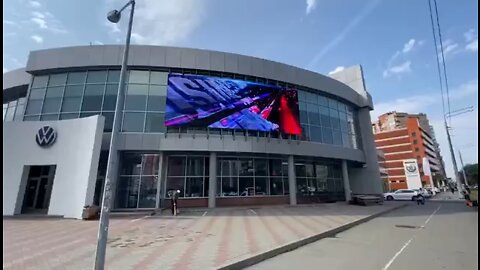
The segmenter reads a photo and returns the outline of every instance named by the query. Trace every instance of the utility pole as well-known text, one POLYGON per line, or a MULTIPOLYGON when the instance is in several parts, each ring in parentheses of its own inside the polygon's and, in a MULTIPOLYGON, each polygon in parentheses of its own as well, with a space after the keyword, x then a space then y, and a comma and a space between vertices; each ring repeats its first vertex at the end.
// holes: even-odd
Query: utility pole
POLYGON ((465 185, 469 186, 468 185, 468 181, 466 175, 465 169, 465 165, 464 165, 460 150, 458 151, 460 160, 462 166, 463 178, 465 182, 465 185))
POLYGON ((449 129, 450 129, 447 124, 446 117, 444 121, 447 135, 447 137, 448 141, 451 155, 455 178, 457 187, 459 194, 460 197, 462 193, 462 184, 460 180, 458 169, 454 152, 452 143, 449 129))

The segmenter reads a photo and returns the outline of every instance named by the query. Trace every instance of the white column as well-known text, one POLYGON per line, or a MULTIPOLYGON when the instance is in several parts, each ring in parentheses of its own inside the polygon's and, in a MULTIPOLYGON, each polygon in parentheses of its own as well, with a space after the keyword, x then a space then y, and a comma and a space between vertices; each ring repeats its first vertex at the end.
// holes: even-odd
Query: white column
POLYGON ((290 205, 295 205, 297 204, 296 193, 296 177, 295 170, 294 157, 295 156, 291 155, 288 158, 288 173, 289 193, 290 205))
POLYGON ((342 160, 342 171, 344 186, 345 198, 346 202, 349 202, 351 199, 351 192, 350 183, 349 179, 347 162, 346 160, 342 160))
POLYGON ((215 208, 216 204, 216 196, 217 176, 216 174, 217 170, 217 156, 215 152, 210 152, 209 163, 209 182, 208 203, 208 207, 211 208, 215 208))

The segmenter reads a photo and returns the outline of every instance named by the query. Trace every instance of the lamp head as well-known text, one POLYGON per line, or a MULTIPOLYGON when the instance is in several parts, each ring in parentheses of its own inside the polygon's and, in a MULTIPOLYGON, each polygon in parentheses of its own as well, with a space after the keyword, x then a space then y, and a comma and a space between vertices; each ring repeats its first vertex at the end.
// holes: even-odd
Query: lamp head
POLYGON ((118 23, 120 20, 121 16, 121 12, 120 12, 117 10, 113 10, 111 11, 107 14, 107 18, 110 22, 114 23, 118 23))

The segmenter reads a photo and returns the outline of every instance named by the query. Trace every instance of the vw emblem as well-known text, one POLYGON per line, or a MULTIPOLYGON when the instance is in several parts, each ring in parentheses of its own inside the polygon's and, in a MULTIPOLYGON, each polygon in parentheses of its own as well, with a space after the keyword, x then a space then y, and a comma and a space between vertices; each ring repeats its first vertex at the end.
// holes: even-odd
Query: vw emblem
POLYGON ((406 169, 407 171, 412 173, 416 171, 416 166, 411 164, 407 165, 406 164, 406 169))
POLYGON ((55 130, 51 127, 49 126, 45 126, 41 128, 37 131, 36 138, 36 142, 39 146, 43 147, 47 147, 52 145, 55 143, 57 135, 55 130))

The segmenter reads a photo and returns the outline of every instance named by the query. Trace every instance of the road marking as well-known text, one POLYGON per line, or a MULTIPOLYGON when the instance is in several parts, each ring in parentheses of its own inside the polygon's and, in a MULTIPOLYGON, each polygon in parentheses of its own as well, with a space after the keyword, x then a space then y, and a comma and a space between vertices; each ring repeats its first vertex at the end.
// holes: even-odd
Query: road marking
POLYGON ((391 265, 394 261, 403 251, 411 242, 414 238, 415 236, 413 237, 407 241, 404 245, 392 258, 384 267, 384 268, 381 269, 383 270, 387 270, 391 265))
POLYGON ((424 224, 425 226, 427 224, 440 208, 441 206, 440 204, 435 211, 431 214, 424 224))
MULTIPOLYGON (((416 234, 414 234, 402 247, 392 258, 382 269, 383 270, 387 270, 398 256, 402 253, 413 240, 416 236, 416 234)), ((425 228, 425 226, 438 211, 441 207, 441 205, 437 207, 432 214, 428 217, 423 226, 420 227, 425 228)))
POLYGON ((252 209, 248 209, 255 215, 257 215, 257 213, 252 209))
POLYGON ((202 216, 202 217, 206 215, 208 212, 209 211, 205 211, 202 216))

